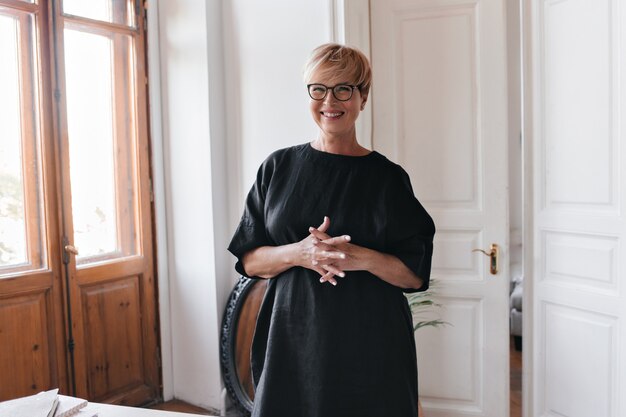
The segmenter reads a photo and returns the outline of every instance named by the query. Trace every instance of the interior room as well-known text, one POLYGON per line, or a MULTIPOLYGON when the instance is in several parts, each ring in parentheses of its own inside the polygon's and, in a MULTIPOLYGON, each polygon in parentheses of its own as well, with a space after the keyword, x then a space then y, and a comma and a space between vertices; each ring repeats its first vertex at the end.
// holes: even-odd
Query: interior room
POLYGON ((625 111, 626 6, 622 0, 369 0, 175 1, 103 0, 95 3, 75 0, 0 1, 0 92, 0 270, 0 402, 51 390, 89 400, 101 415, 126 415, 131 405, 137 417, 230 416, 248 416, 253 390, 232 356, 240 317, 247 317, 250 334, 264 289, 242 280, 227 249, 260 164, 275 150, 312 141, 317 134, 302 73, 308 54, 318 45, 333 41, 361 49, 373 64, 372 92, 355 125, 360 144, 405 167, 416 195, 434 219, 436 227, 429 298, 436 304, 416 320, 440 320, 415 331, 422 417, 626 416, 626 276, 625 111))

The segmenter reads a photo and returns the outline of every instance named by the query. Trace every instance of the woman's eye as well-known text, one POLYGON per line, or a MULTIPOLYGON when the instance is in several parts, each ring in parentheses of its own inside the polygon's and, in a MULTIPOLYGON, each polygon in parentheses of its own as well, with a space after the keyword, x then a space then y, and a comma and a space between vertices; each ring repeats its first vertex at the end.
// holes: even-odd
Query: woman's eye
POLYGON ((335 91, 338 93, 346 93, 350 91, 351 89, 351 87, 346 85, 339 85, 335 87, 335 91))

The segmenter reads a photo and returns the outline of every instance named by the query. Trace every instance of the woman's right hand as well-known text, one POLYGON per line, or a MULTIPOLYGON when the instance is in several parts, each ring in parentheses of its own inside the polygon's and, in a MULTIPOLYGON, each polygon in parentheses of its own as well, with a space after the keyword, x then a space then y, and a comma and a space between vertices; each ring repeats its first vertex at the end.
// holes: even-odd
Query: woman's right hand
MULTIPOLYGON (((315 271, 321 275, 320 282, 327 281, 334 285, 338 285, 334 276, 339 276, 344 277, 345 272, 328 265, 335 259, 345 259, 346 255, 342 252, 337 250, 335 246, 323 242, 312 234, 311 234, 297 244, 298 258, 298 265, 315 271)), ((316 230, 325 233, 328 229, 330 225, 330 220, 326 215, 322 224, 316 230)))
MULTIPOLYGON (((344 276, 345 272, 332 265, 337 260, 345 259, 346 255, 335 246, 333 240, 342 238, 330 238, 323 241, 311 234, 299 242, 277 246, 263 246, 250 250, 241 257, 242 265, 248 275, 266 279, 270 279, 295 266, 300 266, 314 271, 320 274, 322 282, 329 281, 334 285, 338 284, 333 276, 344 276)), ((330 225, 330 219, 326 216, 323 223, 316 229, 316 233, 324 236, 330 225)))

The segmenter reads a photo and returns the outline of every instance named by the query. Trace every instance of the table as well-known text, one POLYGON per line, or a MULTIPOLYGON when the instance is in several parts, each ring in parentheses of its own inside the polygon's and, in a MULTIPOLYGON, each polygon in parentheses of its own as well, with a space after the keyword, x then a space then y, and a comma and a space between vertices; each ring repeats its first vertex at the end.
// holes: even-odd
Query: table
POLYGON ((79 417, 92 417, 95 413, 99 417, 200 417, 196 414, 193 414, 177 412, 158 410, 123 406, 90 402, 87 406, 82 409, 79 413, 74 416, 79 417))

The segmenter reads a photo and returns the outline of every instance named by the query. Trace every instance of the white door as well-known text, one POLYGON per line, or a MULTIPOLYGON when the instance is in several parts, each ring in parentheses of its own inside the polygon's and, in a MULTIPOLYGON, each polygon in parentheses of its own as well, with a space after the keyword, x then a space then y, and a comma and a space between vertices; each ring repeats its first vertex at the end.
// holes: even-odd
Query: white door
POLYGON ((532 337, 533 386, 530 416, 595 417, 626 417, 626 107, 626 0, 585 0, 532 0, 527 3, 526 26, 529 63, 526 78, 526 129, 533 157, 531 175, 534 219, 532 260, 533 314, 532 337))
POLYGON ((424 328, 417 331, 420 397, 428 417, 486 416, 505 417, 509 412, 509 284, 508 267, 507 68, 506 63, 505 0, 371 0, 371 54, 374 71, 372 104, 373 108, 373 147, 404 167, 409 173, 416 195, 434 218, 437 227, 432 277, 439 281, 438 296, 444 307, 441 317, 453 325, 442 328, 424 328), (493 242, 500 247, 499 272, 491 275, 489 258, 472 250, 478 247, 488 251, 493 242))

